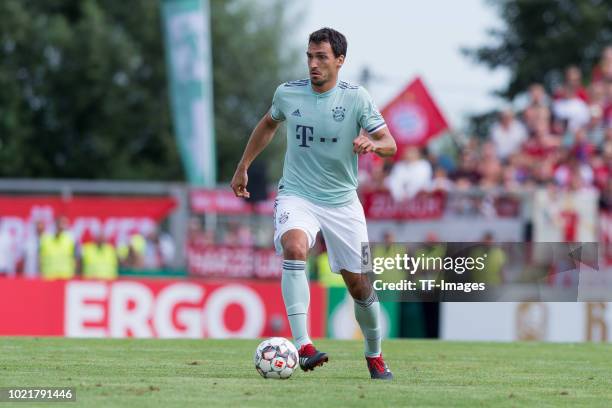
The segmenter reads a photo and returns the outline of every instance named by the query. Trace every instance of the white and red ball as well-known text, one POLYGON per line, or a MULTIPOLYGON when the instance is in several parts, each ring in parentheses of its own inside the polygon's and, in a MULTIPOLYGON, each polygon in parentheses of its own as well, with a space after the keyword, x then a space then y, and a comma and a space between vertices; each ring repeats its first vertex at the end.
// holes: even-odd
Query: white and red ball
POLYGON ((258 346, 255 352, 254 357, 255 368, 263 378, 267 378, 286 379, 290 377, 297 366, 299 361, 298 352, 294 345, 287 339, 280 337, 274 337, 263 341, 258 346))

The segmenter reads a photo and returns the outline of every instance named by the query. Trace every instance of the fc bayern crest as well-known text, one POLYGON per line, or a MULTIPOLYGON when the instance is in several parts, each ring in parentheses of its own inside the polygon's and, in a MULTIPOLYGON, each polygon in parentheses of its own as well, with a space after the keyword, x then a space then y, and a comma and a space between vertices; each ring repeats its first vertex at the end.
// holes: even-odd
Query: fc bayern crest
POLYGON ((343 121, 345 117, 345 113, 346 109, 342 107, 335 107, 332 111, 333 115, 333 119, 338 122, 339 122, 343 121))
POLYGON ((403 103, 393 108, 389 115, 391 124, 396 131, 394 135, 396 138, 405 143, 410 143, 417 142, 422 139, 427 130, 428 123, 426 114, 421 107, 413 103, 403 103))

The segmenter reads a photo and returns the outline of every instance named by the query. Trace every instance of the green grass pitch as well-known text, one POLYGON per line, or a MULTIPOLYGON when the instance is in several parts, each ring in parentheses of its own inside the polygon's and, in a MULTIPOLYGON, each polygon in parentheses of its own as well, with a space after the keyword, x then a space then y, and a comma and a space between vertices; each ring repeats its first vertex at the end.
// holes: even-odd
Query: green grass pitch
MULTIPOLYGON (((54 403, 50 406, 125 407, 273 407, 416 407, 520 407, 524 406, 545 407, 612 407, 612 344, 481 343, 403 340, 384 341, 384 355, 396 377, 392 382, 370 381, 362 353, 362 343, 357 341, 318 340, 315 344, 330 355, 330 363, 307 374, 298 370, 289 380, 264 380, 253 368, 252 357, 259 340, 118 340, 39 338, 0 338, 0 387, 76 387, 77 403, 54 403)), ((47 404, 0 403, 0 407, 42 406, 47 404)))

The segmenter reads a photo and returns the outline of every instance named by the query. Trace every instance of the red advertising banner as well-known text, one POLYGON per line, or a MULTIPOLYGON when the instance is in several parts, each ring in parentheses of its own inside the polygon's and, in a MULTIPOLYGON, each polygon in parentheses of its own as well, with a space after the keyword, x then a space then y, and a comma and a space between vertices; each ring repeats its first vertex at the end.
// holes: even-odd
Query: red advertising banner
POLYGON ((446 201, 446 194, 442 191, 436 191, 432 192, 421 192, 411 199, 401 202, 394 201, 389 192, 375 192, 365 193, 361 196, 365 214, 367 219, 373 220, 396 219, 400 220, 413 219, 433 219, 442 217, 445 209, 446 201))
POLYGON ((9 216, 25 219, 36 217, 44 219, 50 216, 66 216, 72 221, 86 217, 94 217, 102 221, 114 218, 148 218, 161 221, 176 205, 175 199, 168 197, 143 197, 133 198, 106 196, 101 197, 85 196, 78 196, 67 199, 53 196, 0 196, 0 215, 4 217, 9 216))
POLYGON ((35 223, 43 221, 48 232, 54 229, 54 220, 59 216, 66 216, 70 222, 70 232, 79 243, 86 237, 101 233, 118 243, 127 241, 129 236, 137 232, 146 234, 156 229, 160 221, 169 215, 176 205, 175 200, 171 197, 141 197, 133 198, 105 196, 104 197, 78 196, 69 199, 53 196, 0 196, 0 234, 10 238, 14 264, 18 262, 24 251, 23 247, 34 232, 35 223))
POLYGON ((0 331, 0 335, 16 335, 59 336, 63 335, 64 319, 64 297, 65 281, 45 282, 38 280, 11 278, 0 278, 0 331))
POLYGON ((398 153, 395 157, 400 157, 405 146, 415 145, 422 146, 429 140, 448 128, 447 122, 422 81, 418 76, 398 95, 388 104, 384 108, 381 112, 391 133, 394 137, 398 146, 398 153))
POLYGON ((275 193, 270 194, 268 199, 253 206, 243 199, 238 197, 229 189, 213 189, 209 190, 203 189, 193 189, 190 193, 190 204, 192 212, 196 214, 214 213, 225 214, 248 214, 252 213, 263 214, 272 214, 274 201, 275 193))
POLYGON ((250 247, 208 246, 193 244, 189 244, 187 250, 187 258, 188 270, 190 275, 205 277, 242 278, 269 278, 280 279, 282 272, 282 261, 281 257, 277 256, 273 249, 259 249, 250 247))
MULTIPOLYGON (((276 269, 277 262, 272 260, 275 256, 273 251, 228 247, 206 248, 197 246, 188 248, 189 269, 194 271, 194 274, 204 276, 220 276, 253 277, 253 264, 263 263, 264 267, 276 269)), ((373 192, 361 194, 361 200, 364 207, 366 218, 374 220, 387 219, 428 219, 441 217, 445 209, 446 195, 443 191, 425 192, 406 202, 395 202, 388 192, 373 192)), ((192 211, 202 214, 207 212, 227 214, 248 214, 253 211, 244 200, 235 197, 231 191, 217 190, 193 190, 191 196, 192 211)), ((261 214, 273 214, 273 199, 269 199, 256 207, 255 212, 261 214)), ((266 270, 265 275, 274 277, 278 273, 271 270, 266 270)))
MULTIPOLYGON (((206 283, 184 280, 119 280, 110 282, 77 280, 48 282, 39 280, 14 279, 8 278, 0 281, 0 335, 20 335, 86 337, 189 338, 250 338, 276 336, 291 337, 290 328, 286 316, 279 283, 254 283, 219 281, 206 283)), ((315 282, 311 282, 310 323, 310 332, 313 337, 324 336, 326 309, 325 289, 315 282)))

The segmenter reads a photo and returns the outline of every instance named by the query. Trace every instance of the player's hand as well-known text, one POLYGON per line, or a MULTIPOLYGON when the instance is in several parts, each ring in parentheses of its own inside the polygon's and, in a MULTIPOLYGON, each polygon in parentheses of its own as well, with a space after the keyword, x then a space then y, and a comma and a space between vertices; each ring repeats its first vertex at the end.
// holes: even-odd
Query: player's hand
POLYGON ((364 135, 360 135, 353 140, 354 152, 361 155, 366 154, 370 152, 374 152, 376 147, 374 143, 371 139, 364 135))
POLYGON ((250 193, 246 189, 248 182, 248 177, 247 170, 238 166, 231 182, 231 186, 236 196, 239 197, 250 198, 250 193))

